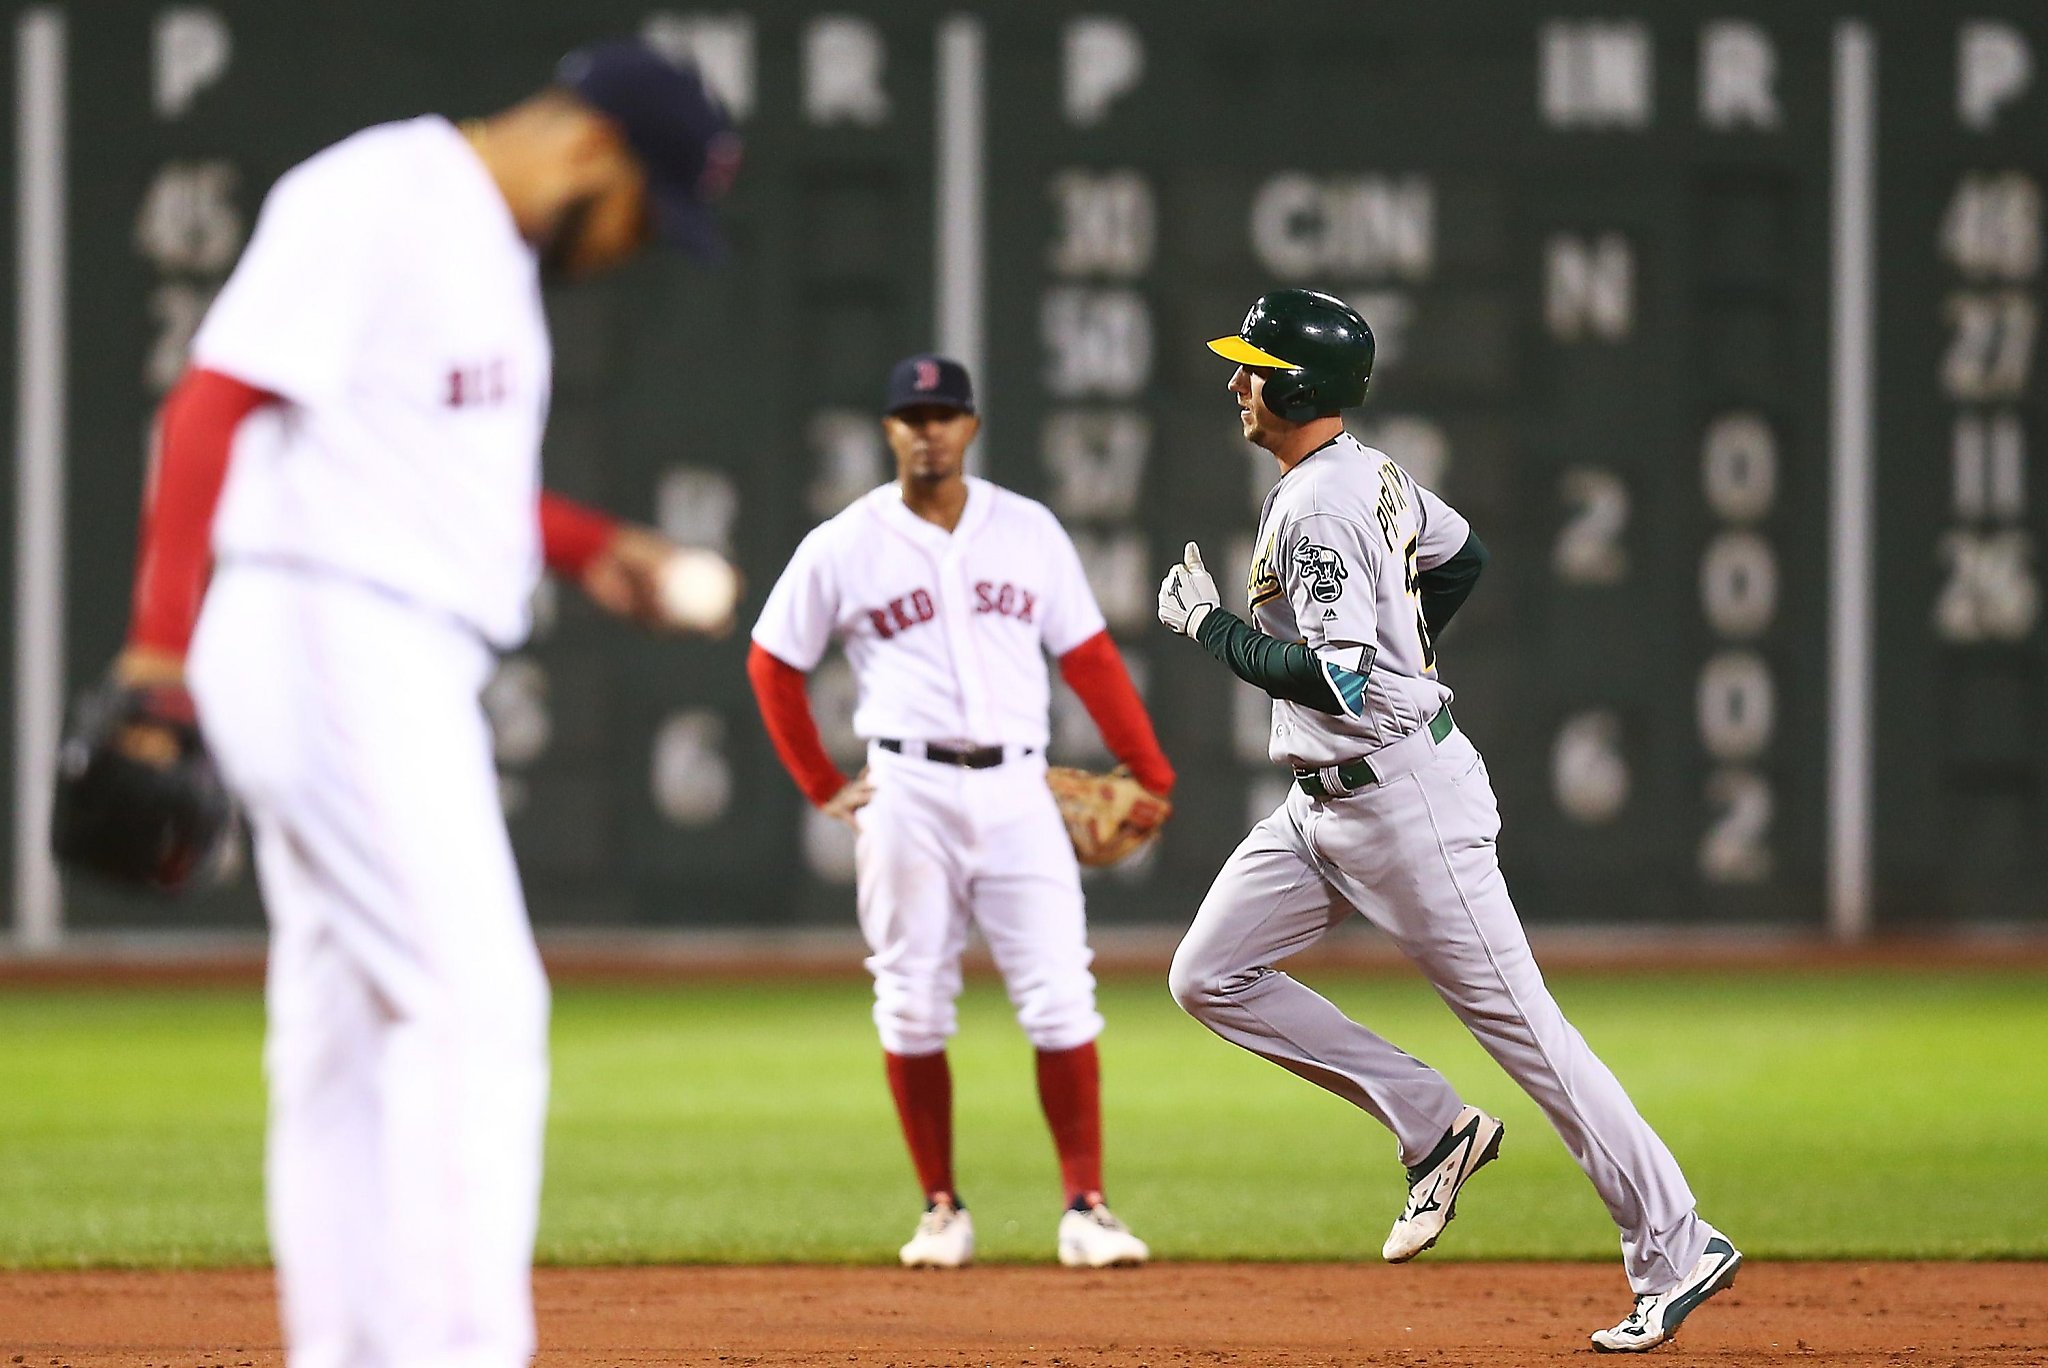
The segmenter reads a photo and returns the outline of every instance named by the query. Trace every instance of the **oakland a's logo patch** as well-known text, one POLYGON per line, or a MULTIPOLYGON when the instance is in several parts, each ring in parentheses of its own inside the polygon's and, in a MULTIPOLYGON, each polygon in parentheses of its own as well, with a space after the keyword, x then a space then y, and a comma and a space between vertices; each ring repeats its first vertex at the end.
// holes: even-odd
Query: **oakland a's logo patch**
POLYGON ((1324 603, 1333 602, 1341 596, 1348 571, 1340 555, 1332 548, 1314 544, 1304 535, 1294 549, 1295 564, 1314 600, 1324 603))

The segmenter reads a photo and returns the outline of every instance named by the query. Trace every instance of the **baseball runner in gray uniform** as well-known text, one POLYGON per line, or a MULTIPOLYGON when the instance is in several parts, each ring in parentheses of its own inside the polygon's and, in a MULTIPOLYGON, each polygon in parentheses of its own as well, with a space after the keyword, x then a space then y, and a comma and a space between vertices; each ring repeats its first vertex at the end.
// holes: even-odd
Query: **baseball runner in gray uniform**
POLYGON ((1742 1255, 1703 1218, 1674 1158, 1548 993, 1496 861, 1500 817, 1483 758, 1453 721, 1431 642, 1470 591, 1487 557, 1465 519, 1388 458, 1345 432, 1340 410, 1363 402, 1373 356, 1372 334, 1356 311, 1325 293, 1283 289, 1260 298, 1237 334, 1208 344, 1238 367, 1230 381, 1247 438, 1276 456, 1281 476, 1264 504, 1248 584, 1251 624, 1224 610, 1194 542, 1160 586, 1158 617, 1274 698, 1270 757, 1297 778, 1284 803, 1252 830, 1219 872, 1172 963, 1170 986, 1179 1005, 1225 1039, 1277 1063, 1369 1113, 1397 1136, 1410 1194, 1382 1250, 1388 1262, 1405 1262, 1432 1246, 1452 1218, 1461 1186, 1500 1151, 1502 1122, 1461 1101, 1450 1082, 1275 966, 1356 911, 1373 920, 1419 968, 1477 1039, 1547 1115, 1617 1223, 1635 1307, 1618 1325, 1591 1334, 1597 1350, 1638 1352, 1665 1342, 1699 1303, 1731 1284, 1742 1255))

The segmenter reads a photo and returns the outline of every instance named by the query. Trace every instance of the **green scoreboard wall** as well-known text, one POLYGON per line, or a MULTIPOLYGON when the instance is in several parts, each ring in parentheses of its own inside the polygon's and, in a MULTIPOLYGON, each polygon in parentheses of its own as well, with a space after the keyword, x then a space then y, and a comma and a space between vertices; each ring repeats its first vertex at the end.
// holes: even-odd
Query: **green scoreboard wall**
MULTIPOLYGON (((1090 882, 1097 922, 1184 921, 1241 832, 1280 798, 1259 697, 1151 620, 1156 579, 1189 538, 1237 580, 1272 462, 1239 439, 1224 365, 1203 349, 1267 286, 1311 283, 1355 302, 1381 339, 1371 400, 1352 424, 1470 515, 1495 561, 1440 650, 1461 723, 1487 753, 1506 815, 1502 860, 1532 923, 1917 927, 2048 918, 2048 721, 2036 550, 2047 503, 2029 457, 2043 433, 2041 204, 2048 173, 2048 13, 2028 4, 1448 4, 796 5, 696 8, 435 0, 157 5, 101 0, 14 8, 13 108, 27 127, 52 31, 62 63, 64 687, 94 678, 120 642, 148 423, 208 299, 232 265, 269 183, 292 163, 364 124, 426 112, 484 114, 537 87, 561 50, 621 30, 697 55, 735 108, 748 143, 722 271, 663 258, 552 300, 558 375, 545 461, 551 485, 735 556, 757 604, 802 533, 888 473, 873 410, 891 361, 934 344, 965 352, 987 397, 982 473, 1048 502, 1071 530, 1182 777, 1175 823, 1141 862, 1090 882)), ((547 589, 536 635, 490 686, 508 812, 540 923, 670 927, 850 924, 850 841, 803 808, 757 725, 743 676, 744 634, 713 644, 642 637, 547 589)), ((258 917, 246 877, 238 889, 165 910, 73 884, 63 894, 71 927, 248 925, 258 917)), ((851 681, 835 659, 813 678, 827 741, 852 768, 851 681)), ((1085 713, 1061 697, 1055 757, 1101 762, 1085 713)), ((20 139, 9 200, 25 216, 34 156, 20 139)), ((36 398, 25 378, 5 396, 17 434, 36 398)), ((6 701, 20 715, 34 663, 17 660, 6 701)), ((34 718, 18 718, 9 754, 33 759, 34 718)), ((24 445, 8 508, 32 510, 24 445)), ((13 339, 20 378, 35 344, 25 321, 13 339)), ((18 230, 17 302, 35 254, 18 230)), ((17 639, 38 605, 12 594, 17 639)))

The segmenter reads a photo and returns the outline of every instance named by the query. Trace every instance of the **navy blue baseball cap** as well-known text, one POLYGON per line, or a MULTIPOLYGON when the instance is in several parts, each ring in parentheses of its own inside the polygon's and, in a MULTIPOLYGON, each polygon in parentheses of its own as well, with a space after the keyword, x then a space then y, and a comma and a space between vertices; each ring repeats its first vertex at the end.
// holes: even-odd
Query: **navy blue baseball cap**
POLYGON ((971 381, 965 367, 958 361, 928 353, 913 356, 897 363, 889 375, 885 414, 893 414, 907 408, 925 405, 948 407, 972 414, 976 411, 971 381))
POLYGON ((656 228, 661 240, 712 260, 722 256, 726 247, 713 206, 731 184, 741 157, 741 141, 720 101, 708 90, 693 63, 671 60, 639 40, 614 38, 581 48, 560 59, 555 82, 616 123, 646 173, 656 228))

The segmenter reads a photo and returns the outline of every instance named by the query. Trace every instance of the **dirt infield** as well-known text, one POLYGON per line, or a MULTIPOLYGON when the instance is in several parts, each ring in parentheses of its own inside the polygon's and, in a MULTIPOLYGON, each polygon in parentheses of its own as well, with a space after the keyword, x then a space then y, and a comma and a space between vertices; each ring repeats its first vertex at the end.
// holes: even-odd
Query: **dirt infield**
MULTIPOLYGON (((543 1368, 626 1365, 993 1365, 1068 1368, 1096 1365, 1217 1366, 1401 1365, 1405 1368, 1500 1368, 1593 1360, 1585 1332, 1618 1319, 1627 1301, 1617 1269, 1593 1265, 1170 1265, 1103 1273, 1015 1267, 914 1274, 865 1267, 545 1269, 537 1277, 543 1368)), ((1716 1364, 1882 1365, 1886 1368, 2048 1364, 2048 1264, 1751 1264, 1734 1287, 1700 1310, 1660 1360, 1716 1364)), ((283 1364, 267 1272, 0 1274, 0 1364, 30 1368, 268 1368, 283 1364)))

